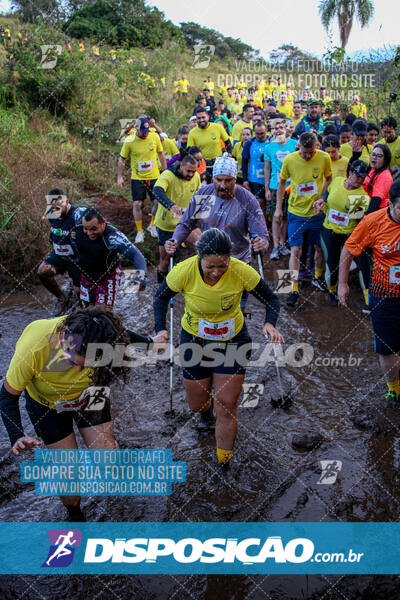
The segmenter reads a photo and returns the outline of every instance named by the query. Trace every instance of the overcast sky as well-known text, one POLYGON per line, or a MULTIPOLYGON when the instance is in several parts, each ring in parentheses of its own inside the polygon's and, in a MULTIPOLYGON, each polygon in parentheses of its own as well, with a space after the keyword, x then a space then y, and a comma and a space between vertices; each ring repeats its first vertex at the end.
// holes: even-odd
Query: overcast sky
MULTIPOLYGON (((267 59, 270 51, 284 43, 290 43, 320 57, 328 47, 328 37, 320 22, 318 11, 319 0, 255 0, 251 3, 241 0, 149 0, 149 4, 156 6, 165 13, 166 17, 176 24, 181 22, 192 21, 217 30, 225 35, 237 38, 259 50, 262 56, 267 59)), ((347 48, 348 53, 376 48, 400 43, 399 23, 400 17, 400 0, 375 0, 375 16, 371 25, 362 31, 356 22, 354 23, 347 48)), ((333 29, 333 45, 340 45, 337 25, 333 29)), ((9 11, 9 0, 0 0, 0 11, 9 11)))
MULTIPOLYGON (((158 0, 149 2, 164 12, 167 18, 175 23, 193 21, 205 26, 216 29, 225 35, 240 39, 260 51, 262 57, 267 58, 271 50, 285 43, 290 43, 320 57, 328 47, 328 37, 320 21, 318 10, 319 0, 255 0, 251 3, 241 0, 203 0, 190 2, 186 0, 158 0)), ((361 30, 356 21, 353 25, 347 49, 348 53, 400 43, 399 21, 400 17, 400 0, 375 0, 375 18, 368 28, 361 30)), ((333 45, 341 45, 337 25, 333 29, 333 45)))

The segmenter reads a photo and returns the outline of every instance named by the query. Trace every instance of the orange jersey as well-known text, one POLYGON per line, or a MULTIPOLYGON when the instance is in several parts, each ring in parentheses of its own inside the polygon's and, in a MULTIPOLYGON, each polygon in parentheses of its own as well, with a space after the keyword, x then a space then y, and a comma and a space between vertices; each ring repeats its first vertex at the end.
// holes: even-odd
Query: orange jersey
POLYGON ((400 298, 400 223, 395 222, 391 217, 389 208, 383 208, 365 216, 358 225, 345 243, 345 245, 349 252, 355 256, 359 256, 365 248, 371 247, 373 251, 374 261, 370 293, 374 296, 390 298, 400 298))

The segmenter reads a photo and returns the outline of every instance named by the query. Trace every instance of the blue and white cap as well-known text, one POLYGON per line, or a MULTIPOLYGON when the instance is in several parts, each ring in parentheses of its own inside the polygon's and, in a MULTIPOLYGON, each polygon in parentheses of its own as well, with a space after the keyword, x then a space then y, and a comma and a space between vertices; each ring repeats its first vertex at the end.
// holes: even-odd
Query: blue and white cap
POLYGON ((227 175, 236 178, 237 174, 237 163, 235 159, 231 157, 229 157, 227 153, 225 153, 216 159, 213 166, 213 177, 220 175, 227 175))

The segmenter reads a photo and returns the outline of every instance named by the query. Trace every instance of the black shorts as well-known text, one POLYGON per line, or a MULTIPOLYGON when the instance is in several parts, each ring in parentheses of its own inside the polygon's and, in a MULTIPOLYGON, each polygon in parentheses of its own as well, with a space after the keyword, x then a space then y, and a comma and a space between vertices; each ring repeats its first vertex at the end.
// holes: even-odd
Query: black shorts
POLYGON ((147 193, 151 201, 156 200, 153 194, 153 190, 155 183, 158 179, 148 180, 137 180, 131 179, 131 189, 132 199, 135 203, 135 201, 144 202, 147 193))
POLYGON ((69 436, 73 431, 73 423, 76 422, 78 429, 83 429, 106 423, 111 421, 110 402, 108 397, 102 410, 87 410, 83 409, 70 411, 65 411, 58 413, 55 409, 51 409, 43 405, 31 398, 25 389, 26 407, 27 411, 36 433, 44 442, 47 445, 55 443, 69 436))
POLYGON ((245 374, 246 367, 251 357, 252 341, 244 323, 243 327, 239 333, 231 339, 225 342, 216 342, 200 338, 189 333, 183 329, 181 330, 179 359, 183 369, 183 378, 187 380, 197 380, 211 378, 213 373, 234 375, 245 374), (207 356, 202 356, 205 348, 211 345, 213 345, 213 354, 216 353, 221 357, 216 360, 215 367, 212 363, 214 359, 207 356), (198 351, 197 353, 188 347, 183 347, 184 344, 196 344, 198 351), (246 346, 240 353, 237 352, 239 348, 246 346), (206 363, 210 363, 208 367, 206 363))
POLYGON ((382 355, 390 355, 400 352, 400 298, 384 298, 369 296, 369 307, 371 311, 370 315, 374 332, 374 340, 375 352, 382 355))
POLYGON ((80 286, 81 272, 78 266, 74 261, 70 260, 66 257, 63 257, 56 254, 54 250, 44 259, 43 263, 53 266, 55 269, 57 274, 62 274, 67 272, 73 282, 74 286, 78 287, 80 286))

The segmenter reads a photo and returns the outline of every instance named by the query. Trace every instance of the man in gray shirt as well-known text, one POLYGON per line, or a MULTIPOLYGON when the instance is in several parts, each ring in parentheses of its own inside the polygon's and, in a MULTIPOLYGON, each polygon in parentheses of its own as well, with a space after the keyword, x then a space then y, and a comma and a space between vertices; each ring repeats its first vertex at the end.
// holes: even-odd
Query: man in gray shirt
POLYGON ((269 241, 265 219, 262 211, 255 197, 243 187, 236 185, 237 163, 233 158, 224 155, 216 159, 213 169, 213 183, 200 188, 192 198, 188 207, 179 221, 173 234, 174 241, 167 241, 164 248, 168 254, 174 254, 179 244, 185 241, 193 230, 200 227, 199 234, 211 228, 218 228, 224 230, 231 239, 233 246, 232 256, 247 263, 251 262, 251 247, 257 253, 262 252, 267 249, 269 241), (252 237, 255 233, 256 237, 252 237))

